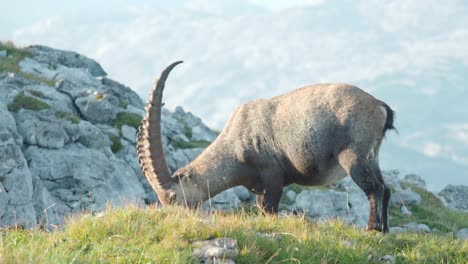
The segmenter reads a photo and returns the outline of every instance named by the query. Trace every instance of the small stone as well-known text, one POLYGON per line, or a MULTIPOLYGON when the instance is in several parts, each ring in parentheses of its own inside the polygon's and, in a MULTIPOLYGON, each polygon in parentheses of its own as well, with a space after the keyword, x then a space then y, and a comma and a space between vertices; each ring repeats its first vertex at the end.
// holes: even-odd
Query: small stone
POLYGON ((91 93, 91 94, 81 97, 77 98, 75 101, 76 106, 78 107, 82 115, 89 121, 93 123, 111 123, 116 117, 119 110, 119 102, 118 98, 114 96, 109 94, 105 94, 100 97, 98 93, 96 94, 91 93))
POLYGON ((236 262, 234 260, 227 258, 209 258, 207 259, 205 259, 204 262, 206 264, 235 264, 236 262))
POLYGON ((423 224, 418 224, 414 222, 412 222, 405 225, 405 226, 407 230, 412 231, 418 232, 431 233, 431 230, 427 225, 423 224))
POLYGON ((447 185, 439 194, 445 201, 448 208, 454 209, 462 211, 468 212, 468 186, 462 185, 447 185))
POLYGON ((286 195, 289 200, 294 202, 296 200, 297 194, 297 193, 292 190, 288 190, 286 193, 286 195))
POLYGON ((0 50, 0 58, 8 57, 7 56, 7 51, 5 50, 0 50))
POLYGON ((402 227, 390 227, 389 229, 389 233, 393 234, 402 233, 406 232, 406 229, 402 227))
POLYGON ((401 208, 401 212, 405 215, 409 215, 408 216, 412 215, 412 213, 407 207, 403 205, 401 208))
POLYGON ((468 228, 462 228, 464 229, 460 229, 457 233, 457 237, 461 239, 462 240, 468 241, 468 228))
POLYGON ((404 181, 416 186, 420 188, 426 188, 426 183, 423 178, 418 175, 414 174, 409 174, 404 176, 404 181))
POLYGON ((238 186, 234 188, 234 191, 235 193, 241 201, 246 201, 250 199, 250 194, 248 190, 243 186, 238 186))
MULTIPOLYGON (((206 262, 206 260, 219 261, 236 258, 239 253, 239 251, 236 240, 228 238, 217 238, 217 239, 201 241, 194 242, 192 246, 197 247, 192 254, 193 255, 206 262)), ((213 263, 233 263, 231 262, 210 262, 213 263)))
POLYGON ((379 260, 380 262, 385 263, 395 263, 395 257, 390 255, 384 255, 386 256, 382 256, 379 260))
POLYGON ((401 190, 396 192, 391 196, 390 203, 393 205, 403 205, 408 206, 413 205, 417 205, 421 203, 422 199, 420 195, 409 188, 407 189, 401 190))

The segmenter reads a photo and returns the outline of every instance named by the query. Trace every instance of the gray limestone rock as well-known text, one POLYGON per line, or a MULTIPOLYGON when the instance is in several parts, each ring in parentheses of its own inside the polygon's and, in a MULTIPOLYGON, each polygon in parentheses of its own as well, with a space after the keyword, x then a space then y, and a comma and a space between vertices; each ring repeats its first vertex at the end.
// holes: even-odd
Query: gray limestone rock
POLYGON ((448 208, 464 211, 468 211, 468 186, 462 185, 447 185, 443 190, 439 192, 439 196, 443 198, 448 208))
POLYGON ((136 136, 137 130, 133 127, 125 125, 124 124, 121 128, 121 130, 123 138, 131 142, 132 143, 136 143, 136 136))
POLYGON ((389 227, 389 233, 393 234, 402 233, 406 232, 406 229, 403 227, 389 227))
MULTIPOLYGON (((139 96, 129 88, 115 81, 105 77, 101 79, 102 89, 107 92, 120 99, 119 104, 121 107, 128 106, 133 106, 141 111, 144 106, 143 102, 139 96)), ((144 112, 139 115, 143 116, 144 112)))
POLYGON ((403 181, 411 184, 417 187, 426 189, 426 183, 422 177, 418 175, 414 174, 408 174, 407 176, 406 174, 403 181))
POLYGON ((297 196, 297 193, 292 190, 288 190, 286 193, 287 198, 291 201, 295 201, 297 196))
POLYGON ((64 66, 72 68, 78 68, 84 70, 92 76, 97 77, 108 75, 106 73, 97 62, 82 55, 74 52, 66 51, 59 51, 45 46, 35 45, 28 48, 28 50, 32 52, 36 55, 34 59, 42 64, 47 65, 53 69, 59 66, 64 66))
POLYGON ((381 263, 396 263, 396 260, 394 256, 390 255, 385 255, 381 257, 380 256, 379 261, 381 263))
POLYGON ((231 188, 220 193, 208 200, 204 202, 203 207, 205 209, 210 210, 214 209, 218 210, 229 211, 238 208, 243 204, 234 190, 234 188, 231 188))
POLYGON ((462 240, 463 240, 467 241, 468 239, 468 228, 462 228, 464 229, 460 229, 457 233, 457 235, 456 233, 457 237, 461 239, 462 240))
POLYGON ((107 202, 109 201, 116 205, 132 202, 143 203, 144 191, 137 177, 124 161, 111 156, 110 158, 98 151, 93 149, 89 149, 80 144, 71 144, 59 150, 39 148, 35 146, 31 146, 26 149, 25 154, 30 162, 30 171, 41 180, 44 186, 55 199, 57 203, 63 204, 70 208, 72 212, 78 212, 84 209, 95 211, 103 210, 107 202))
POLYGON ((234 192, 240 200, 245 202, 246 201, 250 201, 252 197, 251 193, 243 186, 236 186, 238 187, 234 187, 233 190, 234 192))
POLYGON ((407 206, 420 204, 422 199, 420 195, 409 188, 408 189, 404 189, 395 191, 392 195, 390 200, 390 204, 392 205, 403 206, 401 205, 407 206))
MULTIPOLYGON (((47 229, 52 229, 63 222, 64 216, 84 210, 91 211, 103 210, 108 202, 116 206, 130 202, 143 203, 154 203, 158 199, 140 170, 135 147, 135 128, 125 125, 125 120, 120 120, 124 125, 113 123, 119 112, 124 112, 144 115, 143 102, 136 93, 129 88, 108 78, 102 77, 105 73, 98 63, 77 53, 57 50, 41 46, 33 46, 28 49, 33 54, 19 62, 20 71, 54 81, 55 85, 45 82, 26 79, 17 74, 0 72, 0 226, 14 226, 33 227, 39 224, 47 229), (6 106, 11 103, 19 93, 47 104, 47 109, 35 110, 20 108, 10 113, 6 106)), ((190 141, 192 132, 185 119, 189 120, 192 127, 205 127, 200 120, 187 113, 179 117, 163 108, 163 146, 171 171, 187 164, 202 152, 202 148, 177 149, 172 145, 173 139, 190 141)), ((245 199, 250 195, 239 187, 229 192, 233 197, 245 199)), ((196 128, 194 134, 200 134, 196 128)))
POLYGON ((212 240, 198 241, 194 242, 193 245, 195 249, 192 255, 200 259, 201 263, 235 263, 233 259, 237 257, 239 253, 239 249, 237 245, 237 241, 233 239, 227 238, 217 238, 212 240))
POLYGON ((418 224, 414 222, 411 222, 405 225, 406 230, 411 231, 427 233, 431 233, 431 230, 427 225, 423 224, 418 224))
POLYGON ((119 111, 119 102, 118 98, 112 95, 95 92, 82 97, 77 98, 75 101, 76 106, 79 108, 81 114, 89 121, 93 123, 111 123, 116 117, 119 111))
POLYGON ((0 222, 0 226, 20 226, 26 228, 30 228, 36 226, 36 214, 33 205, 33 190, 32 177, 28 168, 28 164, 22 152, 21 147, 15 139, 16 127, 12 121, 12 116, 9 114, 4 105, 0 104, 0 133, 0 222))
POLYGON ((400 172, 397 170, 388 170, 386 171, 382 171, 382 175, 384 179, 386 186, 394 190, 400 190, 401 188, 401 186, 399 182, 399 176, 400 172))
POLYGON ((302 211, 312 218, 321 220, 324 219, 328 219, 339 218, 349 223, 354 223, 360 226, 365 226, 368 215, 368 205, 361 209, 361 205, 365 204, 358 198, 358 194, 334 191, 335 190, 326 190, 314 189, 300 192, 297 196, 295 205, 298 210, 302 211))
POLYGON ((174 114, 174 118, 180 122, 184 125, 184 129, 186 132, 189 127, 189 132, 187 136, 190 139, 194 141, 205 141, 212 142, 216 139, 216 135, 213 131, 203 124, 199 118, 194 116, 191 112, 185 112, 182 107, 178 106, 175 110, 174 114))
POLYGON ((78 136, 76 141, 82 144, 83 146, 94 149, 99 150, 110 155, 110 150, 111 142, 106 134, 100 129, 98 127, 87 121, 81 121, 79 124, 75 125, 78 129, 78 136))
POLYGON ((401 209, 400 207, 402 213, 405 215, 411 216, 412 214, 412 213, 407 207, 403 205, 402 207, 401 205, 401 209))
POLYGON ((21 109, 15 116, 18 123, 18 131, 23 138, 25 143, 29 145, 35 145, 47 148, 61 148, 70 140, 64 128, 62 120, 58 120, 54 117, 51 117, 51 114, 41 113, 31 110, 21 109))

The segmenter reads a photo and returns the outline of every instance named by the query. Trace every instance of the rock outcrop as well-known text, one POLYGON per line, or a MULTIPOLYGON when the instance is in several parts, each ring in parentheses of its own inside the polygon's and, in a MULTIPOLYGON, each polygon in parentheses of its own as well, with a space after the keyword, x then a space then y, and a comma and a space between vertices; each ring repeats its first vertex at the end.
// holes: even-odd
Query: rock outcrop
POLYGON ((468 186, 460 185, 447 185, 440 193, 439 191, 439 196, 443 199, 446 204, 447 207, 457 210, 468 212, 468 186))
MULTIPOLYGON (((360 226, 366 226, 369 215, 369 206, 367 202, 367 198, 361 189, 348 177, 329 187, 311 188, 300 188, 299 193, 286 186, 286 197, 288 198, 280 207, 284 208, 286 213, 290 211, 303 213, 310 218, 315 220, 336 219, 341 219, 348 223, 360 226)), ((390 203, 394 206, 403 206, 421 203, 421 197, 409 188, 405 189, 399 184, 404 181, 398 179, 399 171, 383 171, 385 181, 394 191, 390 203)))
MULTIPOLYGON (((108 202, 116 206, 129 202, 141 204, 157 202, 157 198, 142 174, 136 157, 135 142, 136 130, 144 113, 142 100, 129 88, 106 77, 106 73, 97 62, 77 53, 57 50, 42 46, 33 46, 21 51, 25 56, 18 64, 19 72, 0 72, 0 226, 18 226, 30 228, 39 224, 49 229, 63 222, 64 216, 85 211, 102 211, 108 202)), ((164 108, 162 124, 164 136, 163 142, 170 169, 174 170, 195 158, 209 142, 216 138, 216 134, 203 124, 201 120, 179 107, 174 114, 164 108)), ((15 56, 4 50, 6 60, 15 56)))

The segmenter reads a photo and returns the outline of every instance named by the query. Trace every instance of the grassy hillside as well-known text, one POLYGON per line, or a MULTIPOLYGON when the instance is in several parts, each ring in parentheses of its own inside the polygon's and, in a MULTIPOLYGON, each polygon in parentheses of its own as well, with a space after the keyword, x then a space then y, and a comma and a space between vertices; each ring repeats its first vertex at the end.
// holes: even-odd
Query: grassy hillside
POLYGON ((240 254, 236 263, 373 263, 385 255, 393 255, 398 263, 466 263, 468 259, 468 243, 455 239, 451 234, 435 234, 431 235, 410 233, 383 235, 379 233, 367 232, 362 229, 348 226, 338 221, 332 221, 321 223, 312 223, 302 216, 266 217, 251 212, 223 213, 206 214, 181 208, 152 208, 142 209, 135 206, 120 209, 109 209, 100 216, 86 215, 69 219, 63 230, 54 232, 18 230, 2 230, 0 240, 0 263, 185 263, 197 263, 196 259, 189 256, 193 250, 191 243, 195 241, 223 237, 238 239, 240 254))
POLYGON ((446 208, 440 200, 432 193, 422 188, 419 188, 413 185, 408 184, 404 187, 410 187, 422 197, 422 201, 420 204, 407 207, 413 213, 410 216, 404 215, 398 207, 390 207, 390 220, 391 226, 403 225, 409 222, 415 222, 428 225, 433 231, 438 230, 441 232, 456 232, 460 229, 464 228, 468 228, 468 213, 453 210, 446 208))

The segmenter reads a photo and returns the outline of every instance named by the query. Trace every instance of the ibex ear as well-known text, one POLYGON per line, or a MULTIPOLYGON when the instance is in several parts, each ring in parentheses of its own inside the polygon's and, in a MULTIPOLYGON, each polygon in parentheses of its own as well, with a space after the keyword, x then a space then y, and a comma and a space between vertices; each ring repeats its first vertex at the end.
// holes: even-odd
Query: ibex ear
POLYGON ((192 169, 188 169, 181 172, 175 172, 173 176, 172 177, 179 181, 180 180, 187 180, 193 177, 194 175, 194 173, 192 169))

